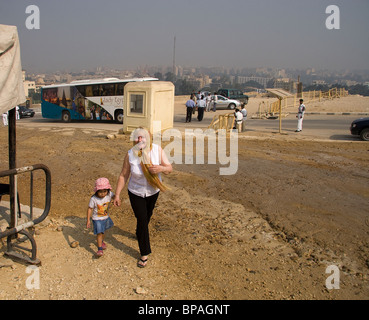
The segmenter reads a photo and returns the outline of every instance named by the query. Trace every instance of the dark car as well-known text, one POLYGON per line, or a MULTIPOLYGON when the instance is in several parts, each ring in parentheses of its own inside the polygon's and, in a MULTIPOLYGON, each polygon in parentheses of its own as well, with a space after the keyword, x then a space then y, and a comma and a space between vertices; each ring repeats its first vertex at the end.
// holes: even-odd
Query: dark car
POLYGON ((25 106, 20 106, 19 108, 19 112, 20 118, 29 117, 33 117, 35 114, 34 110, 29 108, 23 107, 25 106))
POLYGON ((352 135, 359 135, 361 139, 365 141, 369 141, 369 117, 365 118, 362 118, 354 120, 351 125, 350 130, 352 135))

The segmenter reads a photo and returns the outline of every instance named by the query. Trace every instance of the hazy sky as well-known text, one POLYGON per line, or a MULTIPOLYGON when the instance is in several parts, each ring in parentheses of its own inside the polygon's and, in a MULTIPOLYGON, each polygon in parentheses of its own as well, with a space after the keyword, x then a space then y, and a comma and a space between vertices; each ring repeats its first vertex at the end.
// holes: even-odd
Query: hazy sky
POLYGON ((295 68, 310 68, 338 70, 347 69, 369 69, 369 0, 193 0, 28 0, 0 0, 0 24, 17 25, 20 40, 22 67, 30 72, 43 72, 60 70, 77 71, 103 66, 122 69, 148 65, 172 66, 174 37, 176 35, 176 64, 183 66, 260 67, 295 68), (27 30, 25 23, 30 14, 25 13, 27 5, 37 5, 40 11, 40 30, 27 30), (340 30, 330 30, 326 28, 326 20, 330 15, 325 13, 328 5, 336 5, 340 10, 340 30))

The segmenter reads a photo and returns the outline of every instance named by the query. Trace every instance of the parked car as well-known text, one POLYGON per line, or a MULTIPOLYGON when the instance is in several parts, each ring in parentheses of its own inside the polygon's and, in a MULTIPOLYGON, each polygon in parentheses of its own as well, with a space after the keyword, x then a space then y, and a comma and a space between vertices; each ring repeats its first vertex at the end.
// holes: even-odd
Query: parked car
POLYGON ((247 104, 248 102, 249 97, 246 95, 244 95, 242 91, 237 89, 232 89, 222 88, 217 91, 218 96, 219 95, 221 95, 229 99, 232 99, 240 101, 242 103, 247 104))
POLYGON ((209 91, 202 91, 199 93, 205 97, 206 97, 213 94, 209 91))
POLYGON ((350 130, 352 135, 359 135, 361 139, 365 141, 369 141, 369 117, 365 118, 362 118, 354 120, 351 125, 350 130))
MULTIPOLYGON (((217 97, 217 102, 216 109, 223 109, 221 108, 232 109, 238 108, 241 106, 241 102, 237 100, 231 99, 229 99, 221 95, 216 95, 217 97)), ((213 95, 212 98, 213 100, 213 95)))
POLYGON ((35 114, 34 110, 29 108, 23 107, 25 106, 20 106, 19 108, 19 112, 20 118, 29 117, 33 117, 35 114))

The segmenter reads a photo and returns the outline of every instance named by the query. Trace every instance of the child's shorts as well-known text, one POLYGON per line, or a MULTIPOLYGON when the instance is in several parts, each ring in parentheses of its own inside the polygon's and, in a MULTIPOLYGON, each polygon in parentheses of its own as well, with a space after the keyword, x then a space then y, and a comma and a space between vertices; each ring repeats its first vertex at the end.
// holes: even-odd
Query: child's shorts
POLYGON ((111 218, 109 216, 107 219, 101 220, 93 220, 94 234, 96 235, 100 233, 104 233, 105 231, 106 230, 114 226, 114 224, 111 218))

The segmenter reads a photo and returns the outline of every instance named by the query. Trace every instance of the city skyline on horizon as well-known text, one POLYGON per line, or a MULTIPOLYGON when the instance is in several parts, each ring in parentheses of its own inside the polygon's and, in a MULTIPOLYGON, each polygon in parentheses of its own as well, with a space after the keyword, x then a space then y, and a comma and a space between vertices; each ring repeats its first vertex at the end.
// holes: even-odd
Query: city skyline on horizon
MULTIPOLYGON (((228 68, 216 66, 212 67, 196 66, 190 66, 186 67, 176 65, 176 72, 174 76, 179 77, 192 75, 199 76, 211 75, 215 76, 224 75, 247 77, 257 77, 290 78, 292 73, 296 78, 299 76, 312 76, 317 78, 322 77, 330 77, 334 75, 341 76, 363 77, 365 81, 369 81, 369 69, 352 70, 346 69, 338 70, 334 70, 310 68, 286 68, 258 67, 250 67, 228 68)), ((153 76, 157 73, 161 73, 164 79, 168 73, 172 73, 172 66, 155 66, 147 65, 145 66, 136 66, 133 68, 118 69, 120 68, 111 68, 107 66, 98 66, 91 69, 71 70, 53 70, 50 72, 31 72, 23 68, 26 76, 31 76, 72 75, 79 76, 84 75, 88 75, 94 78, 100 76, 105 77, 116 76, 119 72, 121 75, 126 74, 123 78, 132 78, 135 74, 141 76, 153 76)))
POLYGON ((85 70, 93 70, 99 67, 122 70, 135 70, 146 66, 167 68, 172 66, 174 55, 173 47, 175 37, 175 65, 187 68, 223 68, 230 69, 259 68, 292 69, 309 69, 337 71, 348 70, 369 70, 367 55, 369 51, 368 19, 369 3, 364 0, 358 0, 353 3, 342 0, 335 0, 335 6, 339 10, 334 17, 340 29, 328 29, 334 13, 326 13, 332 1, 274 0, 231 0, 225 4, 217 0, 188 1, 188 2, 161 0, 152 1, 140 0, 133 2, 113 0, 107 0, 103 5, 97 0, 87 2, 34 0, 31 5, 38 9, 39 24, 37 29, 37 12, 26 11, 30 4, 27 0, 19 0, 0 4, 0 20, 2 24, 17 25, 20 40, 22 67, 30 73, 47 73, 59 71, 78 72, 85 70), (29 29, 31 24, 36 25, 36 29, 29 29))

